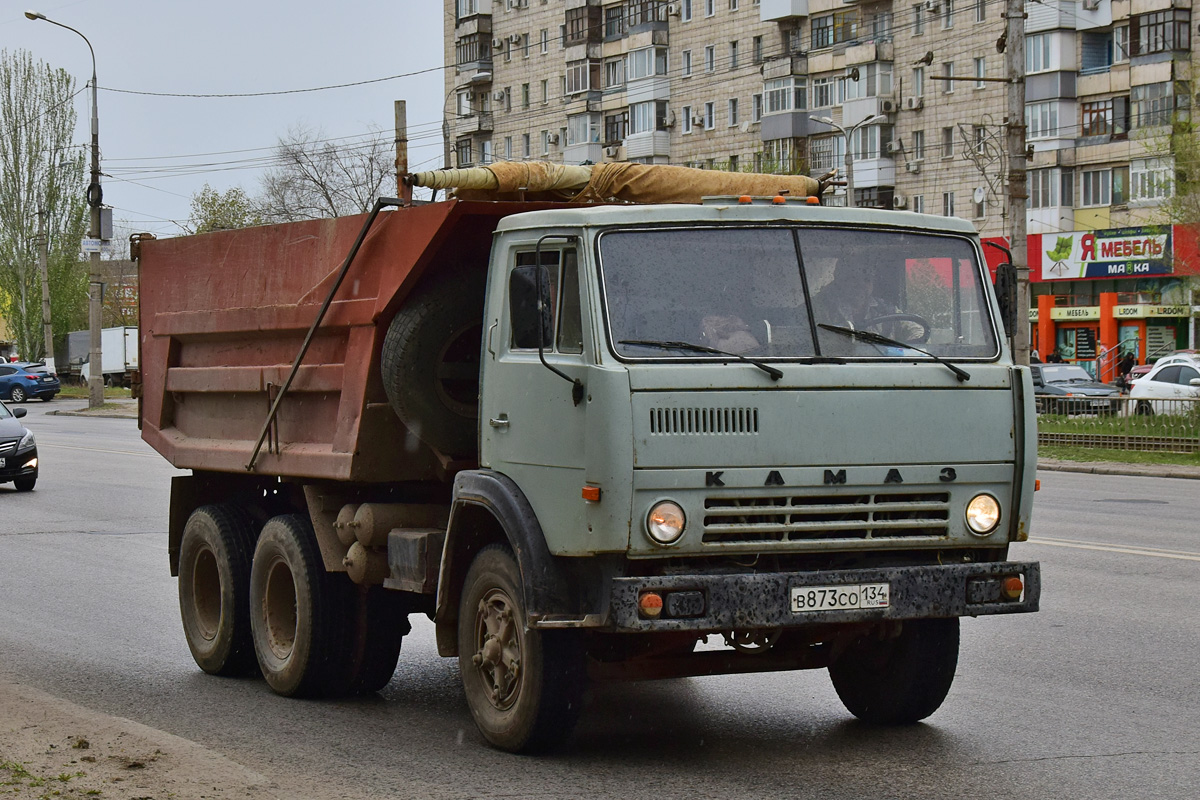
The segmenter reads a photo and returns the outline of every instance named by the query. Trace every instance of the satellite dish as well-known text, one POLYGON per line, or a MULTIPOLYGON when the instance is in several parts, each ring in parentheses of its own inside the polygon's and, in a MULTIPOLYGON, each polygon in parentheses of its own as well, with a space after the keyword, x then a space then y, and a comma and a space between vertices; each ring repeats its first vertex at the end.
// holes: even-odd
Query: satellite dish
POLYGON ((740 123, 740 132, 744 133, 748 132, 751 124, 749 120, 747 120, 740 123))
POLYGON ((973 193, 973 199, 976 204, 983 203, 986 197, 986 190, 982 187, 976 187, 973 193))

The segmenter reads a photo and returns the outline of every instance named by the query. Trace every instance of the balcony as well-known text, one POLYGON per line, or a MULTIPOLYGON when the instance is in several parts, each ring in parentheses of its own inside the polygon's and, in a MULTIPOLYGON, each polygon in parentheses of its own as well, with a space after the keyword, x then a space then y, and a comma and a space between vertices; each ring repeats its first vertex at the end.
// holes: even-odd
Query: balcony
POLYGON ((809 16, 808 0, 761 0, 760 7, 760 20, 764 22, 771 21, 778 21, 809 16))
POLYGON ((764 80, 770 80, 794 76, 807 76, 809 72, 808 57, 803 55, 776 56, 763 61, 762 67, 764 80))
POLYGON ((489 112, 476 112, 469 115, 461 116, 456 119, 455 132, 459 135, 467 135, 481 133, 491 133, 493 129, 493 114, 489 112))

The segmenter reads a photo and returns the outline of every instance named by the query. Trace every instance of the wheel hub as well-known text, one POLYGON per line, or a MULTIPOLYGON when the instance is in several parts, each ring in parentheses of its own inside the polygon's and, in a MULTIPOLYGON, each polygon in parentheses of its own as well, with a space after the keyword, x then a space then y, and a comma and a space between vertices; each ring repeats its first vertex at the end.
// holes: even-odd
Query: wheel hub
POLYGON ((476 616, 476 633, 477 651, 471 660, 479 672, 486 695, 493 706, 500 710, 506 710, 514 704, 519 694, 520 682, 521 638, 515 622, 512 602, 505 592, 494 590, 480 601, 476 616))

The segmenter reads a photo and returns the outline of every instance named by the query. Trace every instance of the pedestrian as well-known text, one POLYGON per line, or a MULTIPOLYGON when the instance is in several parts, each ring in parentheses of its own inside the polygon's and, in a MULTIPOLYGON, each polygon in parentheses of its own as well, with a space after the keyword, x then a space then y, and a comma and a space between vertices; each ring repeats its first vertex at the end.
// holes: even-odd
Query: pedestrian
POLYGON ((1065 363, 1064 359, 1061 355, 1058 349, 1056 347, 1052 352, 1047 359, 1047 363, 1065 363))
POLYGON ((1132 369, 1136 364, 1136 360, 1132 352, 1127 352, 1117 364, 1118 377, 1115 384, 1123 391, 1128 391, 1130 387, 1129 382, 1129 375, 1132 369))

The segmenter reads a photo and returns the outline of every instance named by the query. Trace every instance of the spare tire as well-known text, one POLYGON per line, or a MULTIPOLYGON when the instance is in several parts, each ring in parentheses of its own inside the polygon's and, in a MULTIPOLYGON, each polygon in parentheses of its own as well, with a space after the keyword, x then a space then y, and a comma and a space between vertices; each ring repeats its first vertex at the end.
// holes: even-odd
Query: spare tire
POLYGON ((457 457, 469 457, 476 453, 482 319, 486 277, 482 274, 457 271, 428 275, 405 301, 392 320, 384 340, 382 354, 382 378, 390 405, 407 427, 424 442, 442 453, 457 457))

